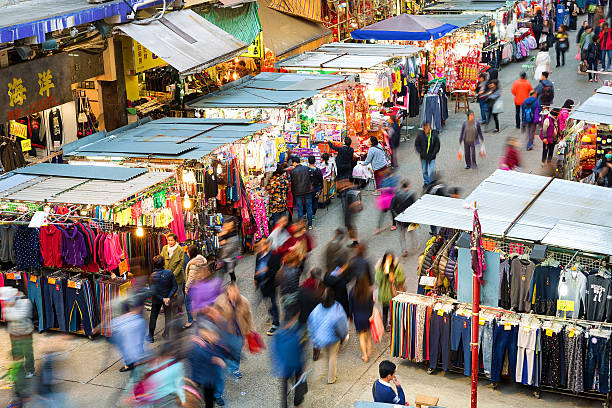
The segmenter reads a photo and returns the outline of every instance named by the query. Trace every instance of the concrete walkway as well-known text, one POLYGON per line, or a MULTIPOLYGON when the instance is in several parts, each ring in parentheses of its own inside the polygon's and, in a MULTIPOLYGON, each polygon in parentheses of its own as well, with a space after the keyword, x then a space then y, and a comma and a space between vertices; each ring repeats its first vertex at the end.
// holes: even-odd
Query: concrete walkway
MULTIPOLYGON (((116 350, 102 337, 91 341, 83 337, 54 333, 35 334, 35 354, 38 359, 46 349, 54 349, 61 343, 65 349, 63 367, 57 379, 74 407, 113 407, 127 382, 128 374, 117 372, 122 365, 116 350)), ((464 170, 464 162, 457 162, 459 129, 465 118, 465 113, 452 113, 441 133, 441 151, 437 159, 437 167, 449 185, 462 187, 464 196, 496 169, 506 138, 521 135, 514 125, 514 107, 510 87, 521 71, 521 63, 514 63, 501 68, 500 79, 506 112, 500 115, 501 133, 485 133, 488 158, 479 160, 479 170, 464 170)), ((351 407, 356 400, 372 401, 371 386, 376 377, 379 360, 389 357, 388 335, 374 349, 374 356, 368 364, 362 363, 354 328, 351 328, 351 338, 346 348, 340 352, 338 366, 338 383, 326 385, 326 365, 324 356, 317 362, 311 365, 312 371, 309 377, 309 392, 303 407, 351 407)), ((428 376, 421 365, 394 359, 399 366, 398 376, 403 385, 409 402, 414 403, 414 397, 421 393, 440 397, 440 405, 449 408, 464 408, 469 406, 470 381, 467 377, 451 373, 428 376)), ((239 381, 228 379, 226 389, 227 407, 279 407, 277 382, 270 374, 268 353, 257 355, 246 355, 241 366, 244 378, 239 381)), ((540 400, 533 397, 528 387, 504 383, 497 392, 487 388, 488 381, 481 380, 479 390, 479 407, 596 407, 601 403, 543 392, 540 400)), ((551 78, 555 86, 555 105, 561 105, 567 97, 582 103, 598 86, 588 82, 585 76, 577 74, 577 63, 573 58, 578 47, 572 42, 565 67, 553 70, 551 78)), ((388 230, 378 236, 372 236, 378 217, 370 194, 364 194, 365 209, 359 216, 360 241, 368 243, 370 259, 373 265, 387 249, 399 254, 399 240, 397 234, 388 230)), ((328 208, 319 210, 313 233, 318 245, 309 258, 310 266, 320 265, 324 246, 341 222, 339 203, 335 202, 328 208)), ((254 260, 252 256, 246 256, 238 263, 237 272, 240 289, 252 302, 256 326, 261 334, 268 329, 266 306, 255 307, 256 296, 252 283, 254 260)), ((410 179, 419 194, 422 183, 420 167, 413 147, 414 139, 402 144, 400 151, 400 175, 410 179)), ((522 152, 525 171, 536 173, 540 171, 541 142, 537 139, 532 152, 522 152)), ((416 257, 412 256, 403 261, 409 292, 416 289, 416 257)), ((0 366, 5 367, 9 359, 10 343, 5 329, 0 331, 0 366)), ((419 245, 423 246, 427 236, 427 228, 420 228, 416 234, 419 245)), ((0 407, 10 398, 10 391, 0 389, 0 407)), ((472 104, 472 109, 479 115, 477 104, 472 104)), ((41 363, 37 359, 37 372, 41 363)), ((570 40, 576 36, 572 31, 570 40)), ((554 60, 554 50, 550 58, 554 60)))

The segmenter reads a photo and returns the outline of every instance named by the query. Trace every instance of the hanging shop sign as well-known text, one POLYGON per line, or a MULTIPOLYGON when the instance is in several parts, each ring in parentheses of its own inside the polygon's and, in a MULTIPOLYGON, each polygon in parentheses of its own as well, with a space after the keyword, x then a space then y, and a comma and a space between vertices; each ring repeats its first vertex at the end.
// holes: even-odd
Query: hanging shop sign
POLYGON ((42 58, 8 67, 0 71, 0 122, 13 120, 57 106, 72 100, 71 85, 71 72, 66 54, 60 54, 42 58))
POLYGON ((246 52, 240 55, 240 57, 261 58, 263 57, 263 48, 262 33, 260 32, 255 39, 249 46, 246 52))
POLYGON ((27 132, 28 130, 27 125, 11 120, 9 126, 9 131, 10 135, 11 135, 25 139, 27 138, 27 132))
POLYGON ((145 71, 149 69, 161 66, 166 64, 163 60, 136 41, 133 40, 134 72, 139 73, 145 71))

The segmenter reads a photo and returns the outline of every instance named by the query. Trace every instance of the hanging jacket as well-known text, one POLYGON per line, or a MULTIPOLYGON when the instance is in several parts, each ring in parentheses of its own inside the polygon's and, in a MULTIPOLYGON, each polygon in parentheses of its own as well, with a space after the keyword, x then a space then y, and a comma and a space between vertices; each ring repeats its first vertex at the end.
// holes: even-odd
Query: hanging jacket
POLYGON ((61 268, 63 264, 62 257, 62 232, 56 227, 52 225, 47 226, 40 227, 40 246, 41 254, 44 266, 61 268))
POLYGON ((70 265, 79 266, 83 266, 87 252, 85 246, 85 241, 83 236, 75 226, 69 226, 62 230, 62 256, 65 263, 70 265))

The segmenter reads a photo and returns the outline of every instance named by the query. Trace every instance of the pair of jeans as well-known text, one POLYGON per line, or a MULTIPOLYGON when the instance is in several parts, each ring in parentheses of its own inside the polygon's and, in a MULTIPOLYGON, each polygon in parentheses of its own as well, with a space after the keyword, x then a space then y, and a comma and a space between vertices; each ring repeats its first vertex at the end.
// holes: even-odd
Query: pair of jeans
POLYGON ((475 148, 475 144, 473 143, 464 143, 464 151, 466 166, 469 168, 477 168, 475 148))
POLYGON ((499 382, 500 377, 504 360, 504 356, 507 351, 508 355, 510 377, 514 379, 516 370, 517 354, 518 325, 506 326, 504 323, 494 324, 493 333, 493 337, 495 341, 493 345, 493 351, 491 365, 491 382, 499 382))
POLYGON ((66 280, 59 278, 43 278, 43 290, 44 292, 43 299, 45 303, 45 328, 58 327, 60 331, 67 332, 67 324, 65 314, 64 296, 63 295, 66 284, 66 280), (50 283, 48 279, 54 279, 55 283, 50 283), (53 324, 57 321, 57 326, 53 324))
MULTIPOLYGON (((587 61, 588 63, 588 70, 597 71, 598 69, 598 61, 596 60, 594 61, 587 61)), ((588 73, 588 76, 589 80, 594 79, 596 78, 596 74, 590 73, 588 73)))
POLYGON ((439 356, 441 359, 443 371, 448 371, 449 352, 450 330, 451 325, 450 318, 450 314, 442 311, 442 315, 440 315, 438 311, 434 311, 431 316, 430 323, 429 350, 429 365, 431 369, 435 369, 437 367, 439 356))
POLYGON ((500 126, 499 125, 498 113, 492 113, 490 114, 494 121, 495 126, 495 130, 498 131, 499 131, 500 126))
POLYGON ((81 281, 81 288, 66 287, 66 310, 69 317, 68 322, 70 331, 78 331, 76 312, 80 314, 82 324, 86 335, 90 336, 95 325, 93 321, 93 302, 92 293, 90 289, 88 281, 81 281))
POLYGON ((38 316, 38 322, 39 332, 41 332, 45 329, 44 324, 43 306, 42 289, 42 283, 44 278, 36 275, 28 275, 27 286, 28 299, 32 302, 36 309, 38 316))
POLYGON ((523 123, 522 128, 524 133, 528 134, 527 135, 527 144, 526 149, 529 150, 533 147, 535 133, 536 127, 536 123, 523 123))
POLYGON ((542 158, 542 163, 548 162, 550 163, 552 159, 552 157, 554 150, 554 143, 543 143, 542 158))
POLYGON ((164 310, 164 318, 165 322, 163 336, 165 337, 169 335, 170 324, 173 318, 173 300, 171 298, 168 306, 161 300, 153 298, 151 306, 149 325, 149 337, 154 338, 157 320, 162 306, 164 310))
POLYGON ((311 197, 312 215, 315 216, 318 208, 318 196, 321 190, 321 188, 316 188, 313 192, 311 197))
POLYGON ((557 47, 556 50, 556 65, 557 67, 566 65, 565 64, 565 54, 567 50, 561 50, 561 49, 557 47))
POLYGON ((484 99, 480 99, 479 102, 480 109, 481 115, 481 122, 483 123, 487 122, 487 121, 489 106, 488 102, 484 99))
POLYGON ((493 340, 493 331, 494 321, 485 321, 484 325, 480 325, 479 332, 479 347, 482 354, 482 358, 484 367, 485 374, 490 377, 491 371, 492 360, 493 340))
POLYGON ((601 58, 602 64, 602 70, 606 70, 606 66, 608 70, 612 69, 612 49, 609 50, 606 50, 602 51, 602 60, 601 58))
POLYGON ((271 303, 271 305, 268 311, 273 320, 273 324, 274 328, 279 326, 280 315, 278 306, 277 302, 277 298, 276 289, 275 289, 271 292, 270 296, 267 296, 271 303))
MULTIPOLYGON (((410 245, 410 249, 415 249, 415 239, 412 231, 408 231, 409 223, 398 222, 397 225, 400 239, 400 243, 403 254, 409 250, 407 241, 406 237, 408 233, 411 241, 410 245)), ((394 214, 394 222, 395 218, 396 214, 394 214)))
POLYGON ((515 124, 517 129, 519 129, 521 125, 521 119, 522 121, 521 113, 521 109, 522 105, 515 105, 515 124))
POLYGON ((610 339, 593 336, 588 339, 587 352, 584 375, 584 381, 585 391, 593 389, 605 394, 609 392, 610 388, 609 384, 610 378, 610 369, 609 365, 610 355, 610 339), (594 386, 595 379, 598 385, 598 387, 594 386), (595 372, 597 368, 597 378, 595 378, 595 372))
POLYGON ((421 164, 423 176, 424 184, 426 187, 434 181, 435 163, 435 159, 430 161, 424 160, 426 159, 421 159, 421 164))
MULTIPOLYGON (((465 376, 470 376, 471 372, 471 351, 470 347, 471 335, 471 318, 456 314, 453 314, 451 320, 451 351, 458 351, 461 344, 463 351, 464 373, 465 376)), ((459 366, 459 361, 457 361, 457 366, 459 366)))
POLYGON ((305 195, 295 196, 294 199, 296 203, 297 207, 298 215, 298 219, 303 219, 306 210, 306 212, 309 227, 312 226, 312 215, 313 217, 312 208, 312 194, 307 194, 305 195))
POLYGON ((194 321, 191 309, 191 298, 188 293, 187 291, 185 294, 185 303, 187 318, 188 322, 191 323, 194 321))

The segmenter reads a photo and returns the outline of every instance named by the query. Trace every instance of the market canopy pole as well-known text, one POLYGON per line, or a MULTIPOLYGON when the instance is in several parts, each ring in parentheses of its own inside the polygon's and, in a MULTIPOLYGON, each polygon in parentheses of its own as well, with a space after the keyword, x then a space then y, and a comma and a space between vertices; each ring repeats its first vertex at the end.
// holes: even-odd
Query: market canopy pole
POLYGON ((477 408, 477 392, 478 370, 478 357, 479 351, 478 347, 479 329, 480 290, 482 282, 483 273, 486 268, 484 256, 484 249, 482 245, 482 233, 478 215, 476 201, 474 203, 473 231, 472 231, 470 248, 471 256, 471 266, 473 271, 473 275, 472 326, 471 341, 470 345, 472 354, 471 358, 472 362, 471 375, 471 408, 477 408))

